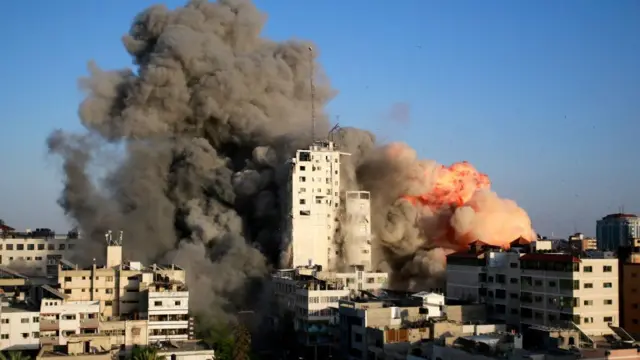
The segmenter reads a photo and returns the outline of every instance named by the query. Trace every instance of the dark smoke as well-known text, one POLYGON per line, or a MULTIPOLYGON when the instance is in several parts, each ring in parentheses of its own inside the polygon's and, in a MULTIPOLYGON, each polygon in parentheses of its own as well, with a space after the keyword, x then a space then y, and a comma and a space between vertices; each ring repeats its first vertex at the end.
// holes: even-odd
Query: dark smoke
MULTIPOLYGON (((146 262, 173 262, 186 268, 194 309, 219 319, 229 319, 236 310, 269 303, 258 295, 267 287, 259 287, 273 265, 279 263, 288 250, 280 235, 282 193, 288 170, 284 164, 299 149, 310 145, 311 90, 310 75, 314 69, 316 121, 316 133, 327 133, 330 124, 322 110, 335 93, 315 62, 317 51, 309 51, 313 44, 295 41, 275 42, 259 37, 266 19, 249 0, 221 0, 215 3, 195 0, 174 11, 158 4, 137 15, 123 42, 136 67, 132 70, 105 71, 90 63, 90 76, 79 81, 87 96, 79 107, 79 117, 86 130, 85 134, 68 134, 58 130, 48 137, 49 152, 62 158, 66 185, 58 203, 78 225, 87 241, 80 261, 103 260, 104 234, 107 230, 124 231, 124 258, 146 262)), ((429 244, 417 223, 418 210, 398 198, 405 194, 429 193, 429 182, 416 189, 415 178, 434 165, 430 162, 421 162, 412 157, 389 160, 379 149, 372 133, 347 127, 333 135, 343 151, 354 154, 345 161, 343 176, 344 190, 371 190, 375 264, 378 269, 392 271, 397 286, 416 288, 442 272, 444 251, 429 244)), ((336 241, 349 241, 338 235, 336 241)))
MULTIPOLYGON (((104 232, 110 230, 123 230, 125 258, 147 262, 174 262, 187 268, 195 308, 222 316, 244 306, 246 285, 267 275, 270 263, 277 263, 281 250, 279 234, 280 212, 279 190, 283 177, 282 165, 296 148, 308 146, 311 108, 310 72, 317 53, 309 50, 312 44, 293 41, 278 43, 259 37, 266 18, 248 1, 193 2, 172 11, 163 6, 154 6, 138 15, 123 42, 136 66, 136 70, 103 71, 90 62, 90 76, 79 81, 87 95, 79 109, 79 116, 87 132, 79 136, 56 131, 48 138, 50 152, 62 157, 66 180, 60 203, 67 215, 78 223, 91 248, 84 252, 84 260, 103 259, 104 232), (90 166, 96 162, 110 143, 124 146, 126 157, 106 176, 96 176, 90 166)), ((322 109, 334 93, 316 65, 315 96, 316 107, 322 109)), ((326 116, 321 112, 317 117, 317 130, 328 131, 326 116)))

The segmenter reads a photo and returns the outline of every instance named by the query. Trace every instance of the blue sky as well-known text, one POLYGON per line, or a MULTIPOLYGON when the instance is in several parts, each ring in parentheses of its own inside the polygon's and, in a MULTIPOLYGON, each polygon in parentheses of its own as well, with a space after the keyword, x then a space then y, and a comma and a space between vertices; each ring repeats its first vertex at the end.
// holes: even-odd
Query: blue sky
MULTIPOLYGON (((420 155, 446 164, 467 159, 492 178, 496 192, 515 200, 530 213, 536 229, 545 234, 566 235, 576 229, 593 235, 596 219, 623 206, 627 212, 640 212, 640 148, 636 142, 640 129, 640 2, 632 0, 445 1, 401 0, 396 2, 363 0, 279 1, 258 0, 256 4, 270 16, 264 35, 276 39, 301 38, 316 41, 324 68, 340 93, 329 107, 332 116, 339 115, 341 124, 369 128, 387 140, 403 140, 417 149, 420 155), (410 104, 412 117, 406 127, 388 123, 383 117, 398 101, 410 104)), ((77 87, 77 78, 86 73, 86 62, 94 58, 102 68, 120 68, 132 64, 119 41, 136 13, 155 1, 49 1, 39 0, 26 3, 14 1, 4 4, 0 32, 5 34, 0 59, 0 113, 4 138, 0 143, 4 173, 0 178, 0 218, 19 228, 46 226, 66 231, 65 219, 55 203, 62 182, 56 161, 46 156, 44 140, 53 128, 80 129, 76 111, 82 96, 77 87)), ((170 8, 184 3, 169 1, 170 8)))

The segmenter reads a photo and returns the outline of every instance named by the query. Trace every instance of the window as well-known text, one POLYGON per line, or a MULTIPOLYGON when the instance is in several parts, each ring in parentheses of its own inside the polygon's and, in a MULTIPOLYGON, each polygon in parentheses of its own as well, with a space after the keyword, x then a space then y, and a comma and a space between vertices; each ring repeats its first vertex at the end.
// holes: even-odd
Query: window
POLYGON ((0 337, 0 339, 9 339, 9 335, 7 334, 1 334, 0 337))
POLYGON ((603 287, 606 288, 612 288, 612 284, 611 282, 607 282, 603 284, 603 287))
POLYGON ((107 276, 106 279, 107 282, 112 282, 114 281, 114 277, 112 276, 107 276))
POLYGON ((37 317, 33 317, 32 320, 33 323, 39 323, 39 317, 35 316, 37 317))
POLYGON ((307 162, 311 161, 311 156, 310 152, 306 151, 300 151, 298 155, 298 159, 301 161, 307 162))
POLYGON ((36 256, 35 259, 37 261, 41 261, 44 259, 40 256, 36 256))
POLYGON ((306 192, 306 188, 300 188, 300 193, 302 193, 306 192))
POLYGON ((2 319, 1 322, 3 324, 8 324, 10 323, 9 319, 2 319))
POLYGON ((27 246, 27 250, 35 250, 35 245, 33 244, 28 244, 27 246))
POLYGON ((112 289, 108 288, 110 289, 105 289, 106 294, 113 294, 113 289, 112 289))
POLYGON ((33 332, 32 335, 33 338, 39 338, 39 332, 33 332))
POLYGON ((593 300, 584 300, 584 305, 587 306, 592 306, 593 304, 593 300))
POLYGON ((585 283, 584 286, 585 289, 589 289, 593 288, 593 283, 585 283))
POLYGON ((584 266, 583 269, 584 272, 590 272, 588 273, 592 272, 592 266, 584 266))
POLYGON ((306 170, 306 166, 301 166, 299 167, 300 171, 305 171, 306 170))
POLYGON ((306 182, 306 177, 302 176, 300 176, 299 179, 300 182, 306 182))
POLYGON ((51 251, 54 250, 55 250, 55 245, 53 244, 48 244, 47 247, 47 249, 51 251))
POLYGON ((70 289, 65 289, 64 292, 66 294, 71 294, 72 292, 72 290, 70 289))
POLYGON ((517 284, 518 282, 518 278, 510 278, 510 283, 513 284, 517 284))
POLYGON ((64 280, 66 282, 71 282, 72 280, 72 278, 70 277, 65 277, 64 280))
POLYGON ((554 281, 549 281, 549 287, 556 287, 556 282, 554 281))
POLYGON ((510 263, 510 268, 518 268, 518 263, 517 263, 513 262, 515 263, 510 263))
POLYGON ((29 323, 29 318, 21 318, 21 323, 25 324, 29 323))
POLYGON ((299 204, 304 205, 306 204, 306 200, 304 199, 300 199, 299 202, 299 204))
POLYGON ((12 250, 14 249, 13 244, 7 244, 6 246, 6 250, 12 250))
POLYGON ((613 322, 613 317, 609 316, 607 316, 603 318, 603 321, 608 323, 613 322))
POLYGON ((105 306, 112 306, 112 301, 105 301, 105 306))
POLYGON ((604 266, 603 267, 603 272, 612 272, 612 266, 606 265, 604 266))
POLYGON ((65 244, 59 244, 59 250, 65 250, 65 246, 66 248, 65 244))
POLYGON ((175 301, 174 304, 176 306, 181 306, 181 301, 175 301))
POLYGON ((310 216, 310 211, 308 210, 301 210, 300 213, 301 216, 310 216))
POLYGON ((44 250, 45 248, 45 244, 38 244, 37 247, 38 250, 44 250))
POLYGON ((154 304, 154 306, 162 306, 162 302, 160 301, 155 301, 154 304))
POLYGON ((606 299, 603 301, 604 305, 612 305, 613 303, 614 302, 610 299, 606 299))
POLYGON ((20 250, 24 250, 24 244, 17 244, 16 247, 16 249, 20 251, 20 250))

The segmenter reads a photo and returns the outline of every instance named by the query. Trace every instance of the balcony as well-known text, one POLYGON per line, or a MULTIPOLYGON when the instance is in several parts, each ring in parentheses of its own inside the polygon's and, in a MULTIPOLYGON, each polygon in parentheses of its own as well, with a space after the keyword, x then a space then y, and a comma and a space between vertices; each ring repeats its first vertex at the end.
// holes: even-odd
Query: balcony
POLYGON ((41 345, 57 345, 59 342, 59 337, 57 336, 42 336, 41 335, 40 340, 41 345))
POLYGON ((98 328, 99 326, 99 322, 98 318, 92 318, 88 319, 81 319, 80 322, 80 328, 98 328))
POLYGON ((53 320, 43 319, 41 318, 39 322, 40 324, 40 331, 51 331, 58 330, 59 328, 59 320, 53 320))

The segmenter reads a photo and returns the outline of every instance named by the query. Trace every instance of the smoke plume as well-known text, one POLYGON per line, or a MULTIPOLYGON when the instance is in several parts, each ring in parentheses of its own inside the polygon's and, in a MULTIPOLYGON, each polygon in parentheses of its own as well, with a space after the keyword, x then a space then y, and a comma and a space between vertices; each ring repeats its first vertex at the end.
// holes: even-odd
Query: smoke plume
MULTIPOLYGON (((124 231, 124 257, 145 262, 174 262, 186 268, 194 308, 222 318, 258 300, 246 291, 265 279, 272 265, 279 264, 288 251, 280 236, 282 194, 287 178, 286 160, 310 144, 311 85, 310 74, 314 72, 317 133, 327 132, 330 124, 322 110, 335 93, 316 62, 317 52, 311 43, 294 41, 274 42, 260 36, 266 17, 248 0, 221 0, 217 2, 193 1, 175 11, 158 4, 138 14, 123 42, 136 70, 103 70, 90 62, 89 76, 79 81, 87 96, 79 108, 79 117, 86 130, 85 134, 70 134, 57 130, 47 139, 50 152, 62 157, 66 183, 59 202, 68 216, 78 223, 85 239, 84 259, 103 259, 104 234, 108 229, 124 231), (106 155, 105 149, 115 145, 123 150, 124 156, 106 155), (109 165, 96 171, 96 163, 109 165)), ((446 254, 477 238, 489 243, 505 244, 519 236, 531 238, 533 232, 527 214, 511 201, 501 199, 489 190, 489 180, 465 162, 446 169, 434 162, 421 160, 405 145, 377 146, 374 135, 364 130, 343 127, 334 136, 342 151, 351 152, 342 173, 345 190, 371 190, 375 262, 380 270, 392 271, 392 287, 419 288, 438 281, 444 268, 446 254)))

